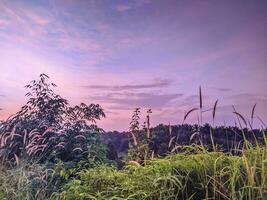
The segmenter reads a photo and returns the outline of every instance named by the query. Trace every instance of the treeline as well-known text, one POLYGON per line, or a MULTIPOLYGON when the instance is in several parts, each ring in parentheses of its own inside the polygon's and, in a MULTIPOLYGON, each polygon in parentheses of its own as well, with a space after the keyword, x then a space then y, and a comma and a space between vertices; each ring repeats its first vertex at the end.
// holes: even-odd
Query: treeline
MULTIPOLYGON (((165 155, 172 152, 177 152, 181 151, 182 147, 194 144, 199 145, 205 146, 209 150, 213 151, 214 149, 235 154, 239 154, 237 153, 243 148, 245 140, 254 146, 256 143, 263 144, 264 140, 263 134, 266 133, 266 130, 255 129, 251 130, 246 128, 242 129, 235 127, 227 126, 229 127, 221 126, 213 128, 208 123, 203 126, 185 124, 181 125, 165 125, 161 124, 157 126, 150 129, 151 137, 149 144, 150 149, 154 152, 154 155, 164 156, 165 155)), ((111 159, 126 156, 131 140, 131 136, 130 132, 122 132, 115 131, 111 132, 105 132, 101 134, 101 139, 104 143, 108 145, 111 159)), ((143 130, 138 133, 140 135, 145 135, 147 130, 143 130)))

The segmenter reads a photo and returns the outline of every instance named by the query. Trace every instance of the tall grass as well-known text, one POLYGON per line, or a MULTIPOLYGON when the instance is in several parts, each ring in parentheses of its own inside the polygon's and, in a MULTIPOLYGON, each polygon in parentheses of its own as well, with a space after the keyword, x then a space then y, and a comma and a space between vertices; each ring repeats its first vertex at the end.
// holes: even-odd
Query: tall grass
POLYGON ((12 168, 0 167, 0 200, 25 200, 48 199, 52 193, 58 191, 58 186, 61 180, 54 170, 48 168, 37 164, 29 164, 21 161, 20 164, 12 168))
POLYGON ((176 200, 181 199, 192 199, 197 200, 201 199, 232 200, 248 200, 265 199, 267 192, 267 146, 261 147, 252 147, 243 151, 242 156, 235 156, 218 152, 191 154, 173 154, 165 158, 148 160, 145 166, 135 165, 127 165, 124 169, 119 171, 113 168, 102 166, 93 169, 87 170, 79 174, 79 179, 74 180, 64 187, 64 191, 53 199, 104 199, 144 199, 148 200, 163 199, 161 200, 170 199, 176 200))

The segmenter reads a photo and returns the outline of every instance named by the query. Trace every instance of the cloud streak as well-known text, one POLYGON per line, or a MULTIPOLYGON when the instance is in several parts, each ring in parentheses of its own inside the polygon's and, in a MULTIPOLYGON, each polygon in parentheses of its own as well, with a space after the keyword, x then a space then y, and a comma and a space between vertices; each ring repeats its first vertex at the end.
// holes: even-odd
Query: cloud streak
POLYGON ((127 85, 129 84, 123 85, 91 85, 81 86, 84 88, 88 89, 105 90, 115 91, 132 90, 150 89, 161 88, 165 88, 169 86, 171 82, 170 80, 164 79, 155 79, 152 83, 142 84, 137 84, 127 85))
POLYGON ((180 94, 161 94, 147 93, 141 92, 143 93, 123 92, 119 92, 115 93, 109 93, 101 95, 94 95, 89 98, 97 102, 106 103, 117 106, 127 106, 128 108, 141 107, 148 107, 156 109, 159 109, 163 107, 171 101, 181 97, 182 96, 184 95, 180 94))

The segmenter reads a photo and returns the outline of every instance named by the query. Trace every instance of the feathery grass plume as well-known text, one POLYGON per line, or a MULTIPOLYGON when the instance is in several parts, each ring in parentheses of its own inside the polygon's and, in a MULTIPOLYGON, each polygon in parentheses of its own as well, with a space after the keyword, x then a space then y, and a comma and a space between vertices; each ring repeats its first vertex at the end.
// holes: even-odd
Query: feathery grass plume
POLYGON ((214 104, 213 109, 212 115, 213 121, 213 127, 214 125, 215 117, 217 106, 219 100, 217 99, 214 104))
POLYGON ((168 144, 168 148, 170 148, 175 138, 175 136, 174 136, 172 137, 171 137, 168 144))
POLYGON ((241 120, 242 118, 243 123, 247 126, 247 123, 244 117, 239 113, 235 111, 233 113, 239 117, 241 120))
POLYGON ((27 138, 28 133, 27 130, 24 130, 23 143, 24 146, 26 146, 27 138))
POLYGON ((140 167, 142 166, 136 161, 130 160, 132 161, 130 161, 127 163, 133 166, 140 167))
POLYGON ((251 130, 253 127, 253 122, 254 118, 255 110, 257 104, 254 104, 253 109, 252 107, 251 120, 251 130))
POLYGON ((134 146, 137 146, 138 144, 137 139, 134 133, 132 132, 130 132, 130 133, 132 137, 134 146))
POLYGON ((202 125, 202 112, 203 104, 202 93, 201 86, 199 86, 199 105, 200 119, 200 125, 202 125))
POLYGON ((15 154, 14 153, 14 157, 17 165, 19 165, 19 157, 15 154))
POLYGON ((34 163, 29 164, 27 161, 21 159, 20 164, 21 165, 13 166, 10 168, 3 168, 0 165, 0 199, 8 199, 12 200, 19 199, 28 199, 26 200, 35 199, 50 199, 49 197, 53 194, 51 193, 58 191, 60 183, 59 177, 57 176, 56 171, 34 163))
POLYGON ((168 129, 169 139, 168 148, 170 148, 172 144, 174 139, 175 139, 175 136, 172 137, 172 128, 169 122, 168 129))
POLYGON ((151 154, 151 159, 154 159, 155 154, 154 149, 151 154))
POLYGON ((200 106, 199 106, 201 110, 203 107, 203 106, 202 102, 203 104, 202 99, 202 94, 201 85, 199 88, 199 100, 200 106))
POLYGON ((77 147, 72 150, 73 152, 78 151, 83 152, 82 148, 78 147, 77 147))
POLYGON ((189 114, 197 110, 198 110, 198 108, 194 108, 190 110, 185 114, 183 121, 183 123, 184 123, 189 114))
POLYGON ((169 122, 168 129, 169 137, 173 136, 172 135, 172 128, 169 122))
POLYGON ((14 138, 14 136, 16 131, 16 127, 15 125, 12 129, 12 131, 10 132, 11 138, 12 141, 14 138))

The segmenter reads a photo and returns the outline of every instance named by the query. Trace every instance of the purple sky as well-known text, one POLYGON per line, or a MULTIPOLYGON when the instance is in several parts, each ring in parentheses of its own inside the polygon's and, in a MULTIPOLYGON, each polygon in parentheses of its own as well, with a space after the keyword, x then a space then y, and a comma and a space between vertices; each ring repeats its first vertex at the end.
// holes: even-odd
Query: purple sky
MULTIPOLYGON (((211 108, 215 100, 219 99, 216 123, 233 124, 235 118, 231 111, 234 104, 241 114, 249 117, 253 104, 257 102, 256 115, 267 121, 267 1, 262 0, 254 1, 243 0, 237 1, 193 1, 159 0, 103 1, 99 0, 91 1, 66 0, 58 1, 0 1, 0 86, 0 119, 5 119, 8 115, 17 111, 26 101, 24 96, 26 92, 23 86, 32 80, 37 78, 40 73, 47 73, 58 86, 58 92, 73 104, 81 102, 102 104, 108 117, 98 124, 106 130, 127 130, 133 107, 152 108, 152 125, 169 122, 173 124, 181 123, 185 111, 198 105, 198 86, 202 86, 204 97, 204 109, 211 108)), ((204 122, 211 122, 211 113, 207 111, 204 115, 204 122)), ((196 122, 196 118, 193 114, 187 122, 196 122)))

